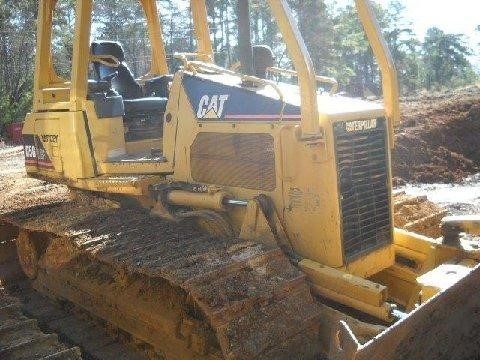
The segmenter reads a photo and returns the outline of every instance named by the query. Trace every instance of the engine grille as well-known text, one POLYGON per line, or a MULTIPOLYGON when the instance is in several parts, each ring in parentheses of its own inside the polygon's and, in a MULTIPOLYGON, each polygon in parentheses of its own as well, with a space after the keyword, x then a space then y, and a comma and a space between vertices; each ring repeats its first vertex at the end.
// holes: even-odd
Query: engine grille
POLYGON ((272 135, 257 133, 238 134, 222 133, 206 133, 199 133, 191 147, 191 160, 192 176, 195 181, 219 185, 243 187, 249 189, 272 191, 276 188, 276 181, 274 147, 274 141, 272 135))
POLYGON ((392 241, 392 228, 390 212, 389 177, 387 156, 386 123, 385 118, 362 121, 339 122, 334 124, 335 149, 339 179, 341 215, 343 236, 344 254, 347 263, 362 254, 370 252, 392 241))

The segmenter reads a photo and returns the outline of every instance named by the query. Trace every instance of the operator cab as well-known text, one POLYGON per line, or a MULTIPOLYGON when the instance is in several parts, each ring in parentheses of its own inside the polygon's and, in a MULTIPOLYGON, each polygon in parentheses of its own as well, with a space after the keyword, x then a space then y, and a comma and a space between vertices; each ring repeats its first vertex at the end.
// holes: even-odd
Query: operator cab
POLYGON ((146 80, 141 84, 135 79, 126 62, 124 49, 119 42, 103 40, 92 42, 90 48, 93 59, 94 80, 89 80, 89 98, 94 101, 96 111, 99 118, 123 116, 125 129, 125 141, 135 141, 162 137, 163 127, 163 120, 169 93, 169 83, 173 79, 172 75, 157 76, 146 80))

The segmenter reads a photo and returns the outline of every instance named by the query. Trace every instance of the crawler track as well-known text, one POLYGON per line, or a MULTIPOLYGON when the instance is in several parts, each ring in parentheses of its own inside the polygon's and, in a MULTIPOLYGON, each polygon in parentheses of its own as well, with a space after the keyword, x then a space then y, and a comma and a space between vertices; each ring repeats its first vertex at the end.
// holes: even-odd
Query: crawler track
POLYGON ((4 288, 0 288, 0 358, 7 360, 8 359, 81 359, 81 354, 78 347, 71 347, 60 342, 56 334, 49 334, 41 331, 37 322, 35 319, 25 316, 22 310, 21 303, 15 298, 9 295, 4 288))
POLYGON ((129 336, 114 328, 106 326, 104 322, 94 318, 83 312, 70 303, 66 302, 58 302, 34 290, 29 281, 25 281, 8 289, 9 293, 16 297, 20 302, 20 306, 23 313, 37 321, 40 329, 48 333, 55 332, 60 340, 68 344, 73 344, 81 350, 82 358, 96 360, 130 360, 153 359, 157 358, 148 348, 134 342, 129 336))
POLYGON ((2 259, 0 266, 3 270, 10 270, 0 272, 1 276, 0 299, 0 359, 58 359, 129 360, 154 359, 158 358, 149 347, 136 341, 118 329, 109 326, 103 322, 86 314, 71 303, 57 301, 40 293, 32 288, 32 282, 24 277, 16 260, 14 243, 5 241, 0 246, 0 252, 2 259), (7 259, 6 254, 13 255, 7 259))
MULTIPOLYGON (((40 254, 33 257, 35 266, 29 274, 35 278, 32 283, 33 287, 54 300, 73 304, 95 318, 101 319, 115 329, 120 329, 138 342, 147 344, 154 349, 156 356, 171 358, 272 358, 313 357, 320 351, 318 338, 319 312, 301 272, 293 267, 278 247, 259 244, 245 239, 221 239, 207 236, 190 223, 176 224, 152 218, 143 210, 112 208, 112 204, 97 197, 85 195, 75 196, 65 187, 50 184, 26 177, 19 166, 17 172, 6 172, 0 180, 1 197, 0 206, 0 242, 21 236, 32 241, 40 254)), ((17 264, 2 264, 0 270, 2 274, 18 268, 17 264)), ((16 258, 16 248, 1 255, 5 260, 16 258)), ((17 159, 21 166, 21 152, 5 159, 17 159)))
POLYGON ((43 332, 36 318, 29 316, 25 313, 22 300, 13 295, 5 286, 9 283, 22 281, 21 269, 15 259, 15 249, 14 244, 7 239, 11 236, 10 227, 0 227, 0 302, 0 359, 81 359, 81 354, 78 347, 68 345, 61 342, 55 333, 47 332, 43 332))
POLYGON ((33 242, 49 244, 40 256, 38 274, 32 285, 41 292, 57 299, 68 301, 153 347, 157 355, 172 358, 288 358, 292 356, 313 357, 320 352, 318 338, 318 309, 311 296, 303 274, 293 267, 279 248, 256 243, 242 239, 220 239, 203 234, 191 224, 175 224, 151 217, 144 211, 137 209, 110 209, 68 202, 15 212, 4 216, 4 220, 10 228, 26 232, 33 242))

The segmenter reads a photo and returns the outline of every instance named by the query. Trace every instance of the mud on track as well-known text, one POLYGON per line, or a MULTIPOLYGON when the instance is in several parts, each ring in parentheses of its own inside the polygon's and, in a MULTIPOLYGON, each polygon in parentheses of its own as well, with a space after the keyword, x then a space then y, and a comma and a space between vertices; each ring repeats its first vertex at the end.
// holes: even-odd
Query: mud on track
POLYGON ((4 226, 0 232, 0 358, 8 360, 67 359, 114 360, 122 359, 129 360, 156 359, 150 349, 136 342, 125 334, 82 311, 69 302, 55 300, 44 295, 33 289, 32 282, 25 277, 16 257, 16 248, 14 240, 15 233, 14 229, 4 226))
POLYGON ((81 359, 80 349, 60 343, 56 334, 48 334, 41 331, 36 320, 28 317, 24 315, 21 305, 15 297, 10 296, 4 288, 0 286, 0 357, 3 359, 81 359))

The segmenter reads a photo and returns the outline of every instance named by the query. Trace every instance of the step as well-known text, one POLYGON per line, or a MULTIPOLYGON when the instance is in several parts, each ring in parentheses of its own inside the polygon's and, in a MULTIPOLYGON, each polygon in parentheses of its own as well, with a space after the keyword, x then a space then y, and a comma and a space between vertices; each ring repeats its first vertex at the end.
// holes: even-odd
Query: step
POLYGON ((162 153, 151 154, 149 150, 148 152, 145 152, 133 154, 127 154, 115 157, 109 158, 106 163, 151 163, 166 162, 167 160, 162 153))

